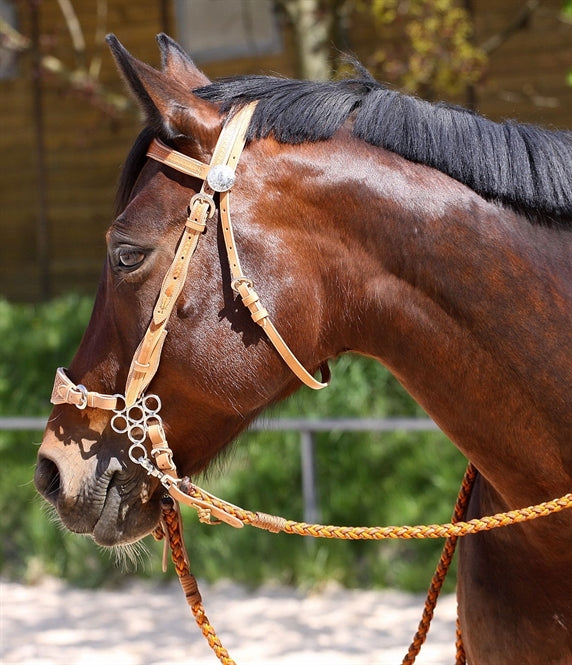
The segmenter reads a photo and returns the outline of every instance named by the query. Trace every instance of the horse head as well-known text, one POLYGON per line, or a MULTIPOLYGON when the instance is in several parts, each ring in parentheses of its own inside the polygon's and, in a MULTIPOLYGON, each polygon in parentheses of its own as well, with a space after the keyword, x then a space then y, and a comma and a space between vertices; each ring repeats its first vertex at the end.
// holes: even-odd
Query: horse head
MULTIPOLYGON (((83 340, 66 374, 71 384, 86 385, 91 393, 123 396, 132 359, 154 315, 154 309, 164 278, 173 263, 193 198, 201 189, 201 180, 144 155, 154 138, 196 161, 209 164, 226 121, 218 105, 200 98, 192 90, 209 83, 176 43, 161 34, 162 71, 157 70, 133 58, 113 36, 108 40, 119 67, 147 121, 124 167, 115 219, 107 232, 107 255, 91 319, 83 340)), ((165 326, 165 340, 150 388, 162 401, 161 415, 179 473, 187 475, 199 473, 265 406, 293 391, 299 384, 234 291, 225 238, 213 217, 204 227, 189 265, 187 277, 165 326)), ((112 426, 113 412, 88 405, 84 410, 67 403, 55 405, 43 438, 35 479, 38 489, 56 508, 65 525, 73 531, 92 534, 99 544, 129 543, 145 535, 156 526, 163 487, 129 459, 129 440, 112 426)), ((320 337, 320 278, 312 248, 293 235, 297 223, 286 226, 280 211, 286 200, 274 192, 271 184, 281 179, 281 191, 291 186, 282 172, 273 140, 251 145, 240 158, 232 191, 234 233, 243 268, 301 361, 314 370, 327 356, 320 337)))

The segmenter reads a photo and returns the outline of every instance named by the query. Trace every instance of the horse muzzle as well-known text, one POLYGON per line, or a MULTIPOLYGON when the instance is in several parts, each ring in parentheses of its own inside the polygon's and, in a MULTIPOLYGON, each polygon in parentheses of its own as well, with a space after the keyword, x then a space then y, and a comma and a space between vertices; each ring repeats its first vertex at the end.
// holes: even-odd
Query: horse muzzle
POLYGON ((142 538, 152 531, 158 523, 160 514, 160 498, 163 492, 159 484, 131 464, 126 465, 116 457, 99 452, 86 457, 84 448, 73 443, 69 445, 57 441, 55 436, 47 431, 40 449, 34 479, 37 490, 54 508, 66 528, 76 533, 89 535, 101 546, 111 546, 132 543, 142 538))

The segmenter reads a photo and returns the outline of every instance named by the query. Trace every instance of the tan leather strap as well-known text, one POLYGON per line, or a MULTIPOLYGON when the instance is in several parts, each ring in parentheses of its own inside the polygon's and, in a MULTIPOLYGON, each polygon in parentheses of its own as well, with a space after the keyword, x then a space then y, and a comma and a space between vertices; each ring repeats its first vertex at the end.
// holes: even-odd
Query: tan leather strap
MULTIPOLYGON (((208 217, 214 212, 214 192, 208 181, 213 166, 225 165, 234 171, 244 147, 246 131, 256 104, 251 104, 240 111, 230 119, 220 136, 200 193, 193 197, 191 209, 192 224, 187 219, 186 244, 182 239, 170 269, 164 280, 151 324, 133 359, 126 388, 126 404, 131 405, 144 390, 156 372, 162 347, 166 334, 166 325, 175 303, 183 287, 190 259, 208 217), (176 265, 180 269, 175 273, 176 265)), ((323 382, 318 381, 302 366, 281 336, 270 319, 267 310, 259 304, 259 298, 253 287, 252 280, 244 277, 237 251, 230 214, 230 187, 220 192, 220 217, 227 255, 232 278, 232 286, 249 310, 254 321, 260 325, 281 357, 293 373, 307 386, 315 390, 327 387, 329 380, 329 372, 326 362, 321 367, 323 382)), ((198 177, 200 163, 154 140, 146 155, 175 169, 198 177)))
POLYGON ((329 380, 329 373, 325 363, 320 367, 323 381, 321 382, 314 378, 301 364, 283 339, 269 317, 268 311, 259 304, 259 296, 253 288, 252 280, 238 275, 233 275, 233 288, 241 297, 243 303, 249 310, 252 318, 264 331, 279 354, 292 372, 306 385, 314 390, 318 390, 328 386, 329 380))
POLYGON ((61 404, 65 403, 74 405, 81 409, 88 407, 104 409, 105 410, 113 410, 117 408, 118 400, 122 400, 122 396, 112 395, 107 395, 92 391, 88 391, 83 385, 75 385, 69 378, 65 372, 65 369, 61 367, 57 369, 51 397, 52 404, 61 404))
POLYGON ((177 502, 182 503, 195 509, 198 511, 200 521, 207 523, 211 523, 211 517, 221 521, 235 528, 242 528, 245 524, 239 519, 226 510, 213 505, 210 501, 203 500, 190 496, 181 490, 178 484, 172 483, 167 490, 171 497, 177 502))
POLYGON ((205 180, 210 166, 176 151, 166 145, 158 139, 154 139, 146 155, 158 161, 175 168, 182 173, 205 180))
MULTIPOLYGON (((306 385, 315 390, 322 389, 328 385, 329 378, 322 382, 317 380, 302 366, 276 329, 269 317, 268 311, 259 304, 259 296, 253 288, 253 281, 244 276, 237 251, 230 214, 230 190, 220 193, 220 211, 221 223, 232 280, 231 284, 233 289, 240 295, 243 303, 249 310, 254 321, 261 326, 277 351, 292 372, 306 385)), ((321 368, 323 378, 330 376, 325 363, 321 368)))
POLYGON ((174 150, 170 150, 155 140, 151 143, 147 155, 177 170, 196 175, 201 171, 201 177, 205 178, 200 192, 191 199, 189 215, 173 261, 163 281, 150 324, 134 355, 129 371, 125 392, 125 400, 128 407, 132 405, 147 387, 158 369, 162 348, 167 332, 166 325, 184 286, 191 258, 196 248, 198 240, 206 225, 206 220, 214 214, 215 206, 213 198, 215 191, 208 183, 209 174, 215 166, 224 166, 232 169, 232 174, 245 143, 245 134, 254 109, 254 104, 242 109, 228 120, 222 131, 214 151, 210 165, 203 170, 198 169, 199 163, 174 150))
MULTIPOLYGON (((167 332, 166 326, 186 281, 190 261, 207 221, 216 211, 214 194, 220 192, 220 216, 232 280, 232 287, 239 295, 251 314, 252 319, 261 326, 281 357, 296 376, 310 388, 319 389, 328 385, 329 371, 326 362, 321 367, 323 382, 316 380, 299 362, 273 325, 266 310, 260 303, 252 281, 243 275, 235 244, 230 215, 230 191, 234 182, 234 173, 245 143, 246 132, 256 104, 253 103, 241 109, 227 121, 220 135, 209 166, 171 149, 156 138, 150 143, 147 156, 179 171, 203 180, 202 190, 193 196, 189 204, 190 212, 185 224, 185 229, 177 247, 173 261, 163 280, 149 326, 134 355, 129 370, 124 397, 120 395, 105 395, 75 384, 68 378, 63 368, 57 369, 51 400, 54 404, 69 403, 81 409, 88 407, 117 410, 119 400, 124 400, 126 409, 132 406, 143 393, 156 373, 167 332)), ((162 470, 176 477, 176 472, 162 427, 154 427, 149 432, 154 447, 156 460, 162 470)))

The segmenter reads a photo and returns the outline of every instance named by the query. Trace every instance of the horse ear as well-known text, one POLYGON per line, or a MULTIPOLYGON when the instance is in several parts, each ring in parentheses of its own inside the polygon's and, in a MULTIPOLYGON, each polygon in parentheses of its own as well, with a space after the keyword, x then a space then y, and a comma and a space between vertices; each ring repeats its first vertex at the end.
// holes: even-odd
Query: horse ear
POLYGON ((173 42, 166 48, 162 48, 162 54, 165 71, 161 72, 135 58, 128 52, 114 35, 108 35, 106 39, 120 71, 130 89, 145 115, 147 122, 158 134, 168 138, 174 138, 182 136, 193 138, 207 150, 220 131, 221 119, 216 106, 193 95, 191 89, 206 79, 193 65, 189 68, 189 61, 183 66, 181 49, 173 42), (182 81, 184 68, 190 71, 189 80, 182 81), (173 71, 178 72, 176 77, 168 76, 173 71))
POLYGON ((184 85, 189 85, 191 89, 208 85, 210 82, 206 75, 197 68, 192 60, 177 42, 164 33, 157 35, 157 40, 161 53, 163 72, 172 77, 184 85))

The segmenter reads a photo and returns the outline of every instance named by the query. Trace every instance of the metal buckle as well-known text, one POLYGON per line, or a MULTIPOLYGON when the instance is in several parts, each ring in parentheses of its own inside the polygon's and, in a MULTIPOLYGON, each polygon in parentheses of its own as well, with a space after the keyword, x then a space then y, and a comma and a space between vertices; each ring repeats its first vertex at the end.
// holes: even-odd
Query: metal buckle
POLYGON ((213 197, 203 192, 199 192, 193 196, 190 201, 189 206, 191 210, 196 202, 200 202, 209 206, 209 211, 207 214, 207 218, 210 219, 213 217, 216 212, 216 205, 214 201, 213 197))
POLYGON ((82 383, 76 386, 77 390, 81 393, 81 399, 82 401, 75 406, 79 409, 82 410, 86 408, 88 404, 88 390, 82 383))
POLYGON ((231 281, 231 288, 237 293, 239 293, 239 288, 238 288, 240 284, 246 284, 248 288, 252 289, 254 286, 253 280, 242 275, 240 275, 231 281))

